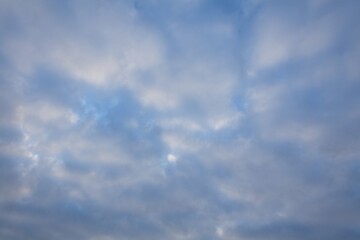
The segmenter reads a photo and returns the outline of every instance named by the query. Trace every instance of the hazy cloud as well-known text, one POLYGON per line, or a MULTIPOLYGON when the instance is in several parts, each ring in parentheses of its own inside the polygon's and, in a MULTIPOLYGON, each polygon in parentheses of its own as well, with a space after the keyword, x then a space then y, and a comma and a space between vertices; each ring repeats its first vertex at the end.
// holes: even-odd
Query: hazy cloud
POLYGON ((262 1, 255 0, 233 1, 205 0, 147 1, 29 1, 5 0, 0 3, 0 235, 2 239, 81 239, 102 240, 125 239, 206 239, 356 239, 360 237, 359 218, 360 116, 360 88, 358 64, 360 60, 359 30, 355 27, 359 21, 360 4, 356 0, 262 1))

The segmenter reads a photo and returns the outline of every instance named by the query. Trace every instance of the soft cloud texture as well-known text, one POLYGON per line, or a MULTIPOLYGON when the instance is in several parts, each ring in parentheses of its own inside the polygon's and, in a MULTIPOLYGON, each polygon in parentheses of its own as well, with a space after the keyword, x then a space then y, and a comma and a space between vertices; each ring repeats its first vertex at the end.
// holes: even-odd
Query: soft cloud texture
POLYGON ((222 1, 218 0, 78 1, 34 0, 30 1, 2 0, 0 7, 0 239, 79 239, 102 240, 125 239, 176 239, 272 240, 360 239, 360 191, 360 70, 360 30, 356 27, 360 20, 360 2, 353 0, 264 0, 222 1))

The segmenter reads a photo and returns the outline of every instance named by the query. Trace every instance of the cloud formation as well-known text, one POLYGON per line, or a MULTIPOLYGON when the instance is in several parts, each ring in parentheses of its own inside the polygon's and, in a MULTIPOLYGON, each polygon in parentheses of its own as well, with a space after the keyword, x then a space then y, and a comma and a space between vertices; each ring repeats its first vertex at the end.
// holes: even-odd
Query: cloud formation
POLYGON ((28 239, 79 239, 102 240, 125 239, 192 239, 196 240, 275 239, 313 240, 318 239, 359 239, 360 122, 360 72, 358 66, 360 59, 360 30, 355 27, 360 21, 360 3, 355 0, 308 0, 304 1, 264 0, 225 1, 215 0, 84 1, 2 0, 0 7, 0 238, 13 240, 28 239))

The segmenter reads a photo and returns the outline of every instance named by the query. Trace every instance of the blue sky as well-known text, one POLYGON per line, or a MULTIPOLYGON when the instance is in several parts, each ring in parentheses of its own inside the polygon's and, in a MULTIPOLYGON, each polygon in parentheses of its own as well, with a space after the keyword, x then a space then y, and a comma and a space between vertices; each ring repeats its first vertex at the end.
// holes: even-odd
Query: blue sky
POLYGON ((360 239, 360 27, 360 2, 356 0, 120 0, 30 0, 0 0, 0 238, 12 240, 61 240, 65 239, 112 240, 275 240, 360 239))

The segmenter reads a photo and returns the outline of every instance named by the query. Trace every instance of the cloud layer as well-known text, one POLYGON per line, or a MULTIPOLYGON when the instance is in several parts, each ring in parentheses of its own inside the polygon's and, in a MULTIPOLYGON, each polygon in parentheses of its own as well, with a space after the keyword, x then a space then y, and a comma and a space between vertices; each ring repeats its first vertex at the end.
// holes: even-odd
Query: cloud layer
POLYGON ((222 239, 271 240, 360 239, 360 190, 360 70, 360 30, 356 27, 360 20, 360 3, 355 0, 309 0, 305 1, 265 0, 224 1, 216 0, 82 1, 2 0, 0 7, 0 238, 13 240, 40 239, 138 240, 145 239, 203 240, 222 239))

